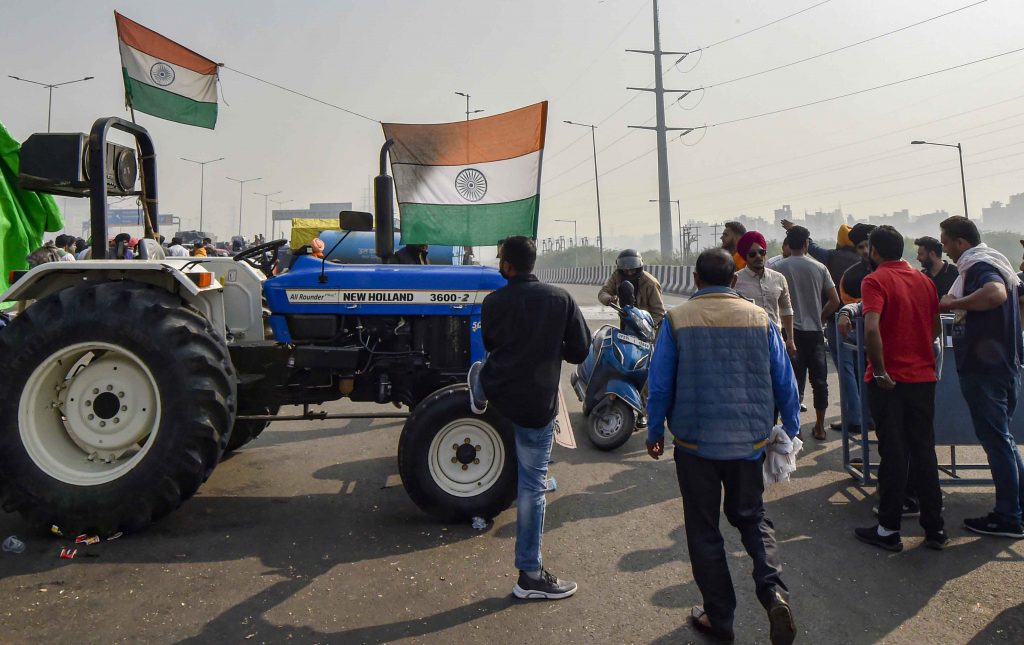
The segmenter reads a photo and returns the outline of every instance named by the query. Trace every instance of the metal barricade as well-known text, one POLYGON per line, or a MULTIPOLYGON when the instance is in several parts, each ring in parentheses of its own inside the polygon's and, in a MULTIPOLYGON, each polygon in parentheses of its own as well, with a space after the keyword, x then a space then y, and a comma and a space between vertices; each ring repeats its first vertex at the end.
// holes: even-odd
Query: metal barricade
MULTIPOLYGON (((939 379, 936 385, 934 426, 936 447, 948 448, 948 460, 939 459, 940 476, 946 474, 945 482, 959 485, 976 484, 991 485, 991 476, 966 478, 961 475, 961 471, 972 473, 979 471, 989 472, 988 462, 963 462, 958 459, 956 448, 966 446, 981 446, 975 434, 967 404, 961 394, 956 364, 952 351, 952 332, 953 316, 943 314, 942 319, 942 351, 938 354, 939 379)), ((878 462, 874 459, 878 440, 870 438, 868 430, 870 415, 867 389, 864 383, 866 364, 866 352, 862 317, 855 320, 854 340, 840 339, 837 323, 835 337, 828 340, 836 344, 840 367, 843 351, 853 356, 856 381, 861 403, 861 435, 858 437, 849 433, 851 423, 844 413, 842 420, 843 445, 843 468, 861 484, 875 484, 878 462)), ((1017 413, 1011 420, 1011 431, 1018 444, 1024 444, 1024 413, 1017 413)), ((839 378, 840 399, 851 396, 846 390, 849 385, 839 378)))

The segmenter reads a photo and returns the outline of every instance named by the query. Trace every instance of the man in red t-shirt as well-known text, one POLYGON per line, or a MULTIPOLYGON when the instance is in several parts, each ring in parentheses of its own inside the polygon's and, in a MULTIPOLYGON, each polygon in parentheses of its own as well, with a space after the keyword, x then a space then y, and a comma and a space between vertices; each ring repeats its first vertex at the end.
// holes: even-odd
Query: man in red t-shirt
POLYGON ((890 226, 879 226, 870 235, 870 261, 877 267, 862 283, 863 308, 868 365, 865 376, 871 413, 876 423, 880 458, 878 477, 880 499, 877 526, 855 529, 858 540, 892 551, 901 551, 900 522, 908 477, 914 481, 921 508, 920 522, 925 531, 925 546, 939 550, 948 543, 941 514, 941 500, 933 425, 936 375, 933 342, 941 331, 936 288, 931 280, 902 260, 904 241, 902 234, 890 226))

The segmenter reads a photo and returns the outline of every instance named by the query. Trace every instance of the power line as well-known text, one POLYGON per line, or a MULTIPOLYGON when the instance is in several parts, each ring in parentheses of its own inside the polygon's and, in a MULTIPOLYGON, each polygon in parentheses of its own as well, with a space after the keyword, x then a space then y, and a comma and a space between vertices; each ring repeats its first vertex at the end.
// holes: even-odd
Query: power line
MULTIPOLYGON (((542 185, 546 185, 569 173, 583 164, 591 161, 589 156, 558 174, 543 181, 542 185)), ((630 128, 626 133, 609 143, 598 149, 597 152, 599 154, 612 147, 626 138, 636 132, 630 128)), ((645 123, 645 125, 651 122, 655 117, 651 116, 645 123)))
POLYGON ((707 49, 743 37, 801 14, 828 3, 832 0, 823 0, 823 1, 768 23, 741 33, 702 47, 701 49, 707 49))
MULTIPOLYGON (((918 128, 969 114, 1019 100, 1024 99, 1024 93, 1013 97, 921 123, 906 127, 877 134, 869 137, 819 150, 802 155, 768 163, 739 169, 708 177, 684 181, 679 185, 686 185, 701 184, 739 174, 745 174, 758 170, 834 152, 838 150, 873 141, 883 137, 906 132, 918 128)), ((983 124, 988 125, 998 121, 983 124)))
MULTIPOLYGON (((601 173, 598 177, 603 177, 633 163, 657 150, 657 146, 629 160, 601 173)), ((588 180, 575 185, 572 187, 547 197, 550 200, 589 184, 594 180, 589 179, 588 180)))
POLYGON ((755 77, 790 67, 862 45, 936 20, 965 10, 987 2, 989 0, 980 0, 973 3, 887 32, 853 43, 782 65, 704 86, 704 90, 725 85, 755 77))
POLYGON ((238 70, 226 65, 222 65, 222 67, 246 77, 307 99, 369 121, 380 124, 381 121, 346 108, 283 86, 238 70))
MULTIPOLYGON (((627 106, 642 95, 640 93, 636 93, 629 99, 622 104, 611 113, 596 123, 596 126, 601 126, 627 106)), ((584 133, 563 148, 546 157, 545 161, 549 161, 564 152, 588 135, 584 133)), ((653 83, 648 85, 649 88, 653 87, 653 83)), ((599 152, 604 150, 606 148, 602 148, 599 152)), ((628 133, 634 132, 629 130, 628 133)))
POLYGON ((802 104, 798 105, 716 123, 703 127, 711 128, 760 118, 829 102, 869 92, 894 86, 962 68, 1024 51, 1023 47, 972 61, 888 83, 802 104))
MULTIPOLYGON (((909 180, 932 175, 952 172, 955 167, 950 165, 947 161, 941 161, 894 173, 888 173, 864 179, 865 183, 837 185, 797 194, 790 194, 754 203, 748 203, 728 210, 743 210, 790 201, 845 191, 856 190, 878 185, 909 180), (945 166, 941 169, 925 172, 915 172, 923 168, 930 168, 937 166, 945 166)), ((1024 155, 1023 151, 989 159, 974 159, 972 162, 975 166, 1024 155)), ((1002 149, 1010 146, 1003 146, 982 152, 990 152, 1002 149)))
MULTIPOLYGON (((867 164, 874 164, 918 153, 905 145, 883 151, 874 153, 808 171, 804 171, 770 178, 751 184, 745 184, 738 187, 734 185, 725 188, 689 195, 692 200, 706 199, 712 196, 776 184, 780 182, 802 179, 816 175, 827 174, 846 169, 867 164)), ((936 139, 945 139, 956 134, 1001 122, 1011 118, 1018 118, 1020 114, 937 136, 936 139)), ((962 142, 1010 129, 1024 126, 1024 123, 1017 123, 1010 126, 961 138, 962 142)), ((974 151, 974 155, 1018 145, 1024 142, 1018 142, 1005 146, 979 151, 974 151)))
POLYGON ((562 87, 560 95, 563 95, 585 76, 586 76, 603 55, 616 44, 625 32, 637 19, 646 8, 646 2, 641 2, 640 7, 630 20, 628 20, 618 32, 609 40, 607 45, 596 55, 592 59, 589 65, 579 74, 575 78, 569 85, 562 87))
MULTIPOLYGON (((950 187, 949 181, 942 184, 910 190, 892 194, 864 199, 857 201, 847 202, 847 205, 868 203, 905 195, 919 193, 928 190, 932 190, 950 187)), ((1024 171, 1024 167, 1020 168, 1015 168, 980 176, 972 176, 972 181, 976 181, 1002 175, 1013 173, 1018 173, 1024 171)))

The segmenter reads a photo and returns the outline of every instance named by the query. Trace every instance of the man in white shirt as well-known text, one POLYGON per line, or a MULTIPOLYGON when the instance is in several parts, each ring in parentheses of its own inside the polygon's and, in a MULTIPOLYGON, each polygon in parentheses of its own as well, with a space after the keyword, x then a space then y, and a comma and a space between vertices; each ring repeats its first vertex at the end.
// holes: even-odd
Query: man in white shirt
POLYGON ((181 239, 177 237, 172 237, 171 244, 167 249, 169 257, 189 257, 189 252, 183 247, 181 239))

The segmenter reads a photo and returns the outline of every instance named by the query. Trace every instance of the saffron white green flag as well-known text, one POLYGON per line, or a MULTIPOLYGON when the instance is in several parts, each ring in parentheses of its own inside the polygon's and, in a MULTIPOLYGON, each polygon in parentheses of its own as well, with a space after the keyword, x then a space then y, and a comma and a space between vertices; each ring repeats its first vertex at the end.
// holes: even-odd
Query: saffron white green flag
POLYGON ((390 155, 401 217, 401 242, 405 244, 493 245, 505 237, 517 235, 536 237, 538 220, 541 165, 546 129, 547 101, 491 117, 443 124, 383 124, 385 136, 396 141, 390 155))
POLYGON ((151 30, 115 12, 115 18, 117 29, 127 104, 135 110, 164 119, 211 129, 215 127, 217 116, 217 92, 216 88, 218 64, 151 30))

